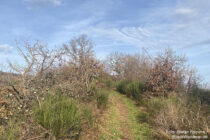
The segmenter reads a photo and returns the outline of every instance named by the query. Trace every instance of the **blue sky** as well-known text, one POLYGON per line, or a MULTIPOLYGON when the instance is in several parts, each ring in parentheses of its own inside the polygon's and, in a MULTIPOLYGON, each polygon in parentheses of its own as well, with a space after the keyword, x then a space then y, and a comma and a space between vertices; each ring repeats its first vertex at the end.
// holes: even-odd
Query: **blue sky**
POLYGON ((21 59, 19 57, 15 48, 16 44, 16 41, 23 42, 27 40, 31 42, 38 40, 49 45, 50 47, 59 46, 64 43, 67 43, 72 37, 85 34, 95 42, 95 50, 98 58, 103 58, 111 52, 116 51, 130 53, 141 52, 143 47, 147 49, 152 54, 165 48, 170 47, 177 51, 177 53, 184 54, 188 57, 189 63, 196 67, 200 75, 203 77, 204 81, 210 82, 210 72, 209 74, 210 65, 209 61, 210 55, 210 0, 0 0, 0 63, 6 63, 7 59, 21 63, 21 59))

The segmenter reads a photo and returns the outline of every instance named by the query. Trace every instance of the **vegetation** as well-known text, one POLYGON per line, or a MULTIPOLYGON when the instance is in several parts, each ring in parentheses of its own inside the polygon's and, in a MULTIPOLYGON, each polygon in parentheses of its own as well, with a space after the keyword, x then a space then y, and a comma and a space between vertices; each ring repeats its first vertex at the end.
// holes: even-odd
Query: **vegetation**
POLYGON ((93 43, 84 35, 73 39, 67 44, 65 44, 58 49, 52 50, 36 41, 33 45, 26 43, 24 49, 17 47, 22 57, 25 62, 20 65, 15 63, 9 62, 10 72, 0 72, 0 135, 1 139, 92 139, 132 139, 136 140, 141 139, 173 139, 171 134, 167 132, 181 130, 206 132, 201 135, 207 136, 210 132, 209 128, 210 124, 209 118, 210 108, 210 91, 203 88, 195 71, 186 65, 186 58, 178 55, 169 48, 153 57, 142 54, 129 54, 111 53, 105 61, 101 61, 96 58, 93 50, 93 43))
POLYGON ((109 104, 109 109, 106 116, 104 124, 106 126, 103 126, 102 131, 103 132, 100 136, 100 140, 109 139, 135 139, 135 140, 142 139, 152 139, 151 131, 152 131, 147 124, 143 123, 139 123, 138 117, 139 111, 138 107, 136 106, 132 100, 128 98, 124 95, 120 95, 118 92, 112 91, 110 95, 111 96, 111 100, 109 104))
POLYGON ((117 91, 121 93, 126 95, 128 97, 135 100, 139 105, 143 103, 144 102, 143 99, 142 95, 145 89, 146 89, 145 84, 144 84, 141 82, 130 82, 126 80, 124 80, 120 81, 117 85, 117 91))
POLYGON ((124 80, 120 81, 117 85, 117 91, 123 94, 126 94, 127 90, 127 86, 129 82, 130 81, 124 80))
POLYGON ((187 104, 187 103, 182 101, 182 100, 172 93, 174 95, 170 95, 168 98, 160 97, 154 97, 152 98, 147 106, 147 114, 140 114, 139 118, 153 125, 156 129, 155 128, 155 133, 156 137, 160 137, 161 139, 166 138, 170 139, 172 137, 171 136, 167 134, 165 130, 202 130, 208 132, 208 125, 206 121, 208 120, 204 119, 203 115, 201 111, 201 107, 199 103, 193 103, 187 104))
POLYGON ((97 103, 98 107, 102 107, 106 108, 107 107, 109 94, 107 91, 103 90, 99 90, 97 94, 96 93, 97 98, 96 96, 97 100, 97 103))
POLYGON ((67 97, 60 95, 50 95, 41 103, 39 108, 35 111, 35 117, 39 124, 49 131, 51 133, 57 138, 65 138, 74 139, 78 137, 80 133, 81 129, 81 115, 78 109, 76 101, 72 99, 68 99, 67 97))
POLYGON ((0 133, 0 140, 12 140, 17 139, 21 136, 20 135, 18 131, 18 124, 14 122, 15 121, 11 119, 8 124, 7 128, 1 128, 0 133))

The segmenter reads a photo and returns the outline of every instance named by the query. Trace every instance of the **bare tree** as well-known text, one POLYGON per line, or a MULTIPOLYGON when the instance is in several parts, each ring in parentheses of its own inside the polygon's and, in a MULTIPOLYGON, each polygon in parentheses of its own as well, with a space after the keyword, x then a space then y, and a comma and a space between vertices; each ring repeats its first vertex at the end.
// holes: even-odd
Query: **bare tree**
POLYGON ((137 54, 133 55, 127 55, 125 56, 124 67, 125 65, 124 70, 124 77, 127 77, 125 78, 131 81, 139 81, 144 82, 148 79, 149 73, 149 71, 151 67, 150 61, 149 61, 148 57, 147 57, 142 54, 137 54))
POLYGON ((148 58, 142 54, 137 54, 133 55, 127 54, 120 54, 116 52, 117 53, 111 53, 108 57, 106 61, 107 63, 107 67, 109 68, 109 72, 116 77, 116 79, 120 80, 121 79, 127 79, 131 81, 146 81, 146 79, 147 79, 151 63, 148 58))
POLYGON ((111 53, 107 58, 106 63, 107 61, 107 67, 109 68, 107 68, 111 75, 113 75, 117 80, 118 78, 118 80, 123 78, 125 66, 124 65, 125 59, 125 55, 121 53, 115 52, 116 53, 111 53))
POLYGON ((90 83, 97 77, 98 77, 102 69, 102 64, 97 60, 96 59, 93 50, 93 44, 89 39, 88 41, 87 36, 83 35, 75 39, 71 40, 69 44, 64 44, 63 47, 69 60, 68 59, 68 64, 66 67, 68 73, 65 75, 68 75, 71 88, 72 88, 72 94, 76 94, 76 96, 81 96, 85 95, 90 94, 89 89, 90 83))
POLYGON ((11 70, 19 76, 21 80, 20 81, 17 85, 10 83, 10 85, 14 90, 16 94, 19 99, 23 99, 24 100, 20 102, 25 105, 27 104, 25 103, 31 101, 28 99, 38 96, 33 93, 38 93, 34 91, 36 90, 44 87, 42 82, 47 80, 46 77, 47 73, 49 73, 60 54, 57 51, 53 50, 49 50, 46 45, 42 45, 37 41, 32 45, 30 45, 30 44, 26 42, 24 48, 24 49, 17 46, 17 48, 21 57, 22 57, 24 61, 22 65, 20 65, 16 63, 10 63, 12 62, 8 61, 11 70), (16 86, 20 87, 17 90, 16 86))

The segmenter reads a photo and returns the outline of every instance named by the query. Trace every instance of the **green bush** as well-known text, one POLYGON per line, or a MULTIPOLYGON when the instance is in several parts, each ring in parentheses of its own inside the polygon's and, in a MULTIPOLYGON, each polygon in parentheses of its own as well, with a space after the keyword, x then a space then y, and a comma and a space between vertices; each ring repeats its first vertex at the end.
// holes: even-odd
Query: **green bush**
POLYGON ((133 96, 136 100, 138 105, 144 105, 146 103, 144 97, 143 99, 142 95, 144 92, 145 88, 145 84, 144 84, 140 82, 138 83, 139 93, 137 95, 133 95, 133 96))
POLYGON ((144 93, 143 92, 143 90, 141 86, 142 86, 142 84, 137 82, 133 82, 133 83, 128 84, 127 93, 125 94, 131 95, 131 97, 135 99, 139 99, 140 98, 140 94, 144 93))
POLYGON ((123 80, 119 82, 117 86, 117 91, 128 96, 130 98, 134 99, 139 105, 142 104, 143 101, 142 96, 145 86, 143 83, 139 82, 131 82, 124 80, 123 80))
POLYGON ((106 108, 108 103, 109 93, 107 91, 103 90, 98 90, 98 92, 96 96, 97 100, 97 104, 99 108, 103 107, 106 108))
POLYGON ((145 90, 146 86, 144 83, 140 82, 138 83, 139 89, 141 94, 143 94, 144 90, 145 90))
POLYGON ((67 138, 74 139, 78 137, 80 133, 81 129, 81 115, 78 110, 77 104, 75 100, 69 98, 62 95, 53 95, 55 96, 49 95, 46 100, 42 102, 40 107, 39 108, 35 110, 35 117, 39 123, 41 125, 46 129, 50 131, 56 138, 67 138))
POLYGON ((191 96, 190 96, 193 101, 193 97, 195 99, 199 98, 202 103, 205 104, 210 105, 210 90, 204 89, 199 88, 198 86, 194 86, 192 89, 192 91, 191 96))
POLYGON ((126 94, 127 90, 127 86, 129 83, 129 81, 125 80, 123 80, 118 83, 116 89, 117 87, 117 91, 123 94, 126 94))
POLYGON ((106 86, 109 90, 110 89, 112 88, 114 84, 113 80, 109 79, 105 81, 106 86))

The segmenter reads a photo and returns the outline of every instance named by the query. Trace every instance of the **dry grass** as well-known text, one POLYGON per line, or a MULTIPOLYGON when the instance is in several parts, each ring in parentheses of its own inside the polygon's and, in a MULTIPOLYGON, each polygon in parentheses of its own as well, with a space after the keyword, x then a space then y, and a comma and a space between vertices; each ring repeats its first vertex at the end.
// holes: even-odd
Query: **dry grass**
POLYGON ((150 119, 150 123, 153 123, 154 129, 155 127, 157 137, 167 139, 172 136, 166 133, 167 129, 168 131, 173 130, 171 131, 184 130, 188 131, 192 130, 199 131, 197 130, 204 131, 208 133, 209 133, 209 126, 208 122, 207 117, 204 116, 202 110, 201 111, 201 106, 199 102, 195 103, 188 103, 182 99, 177 98, 177 96, 172 95, 167 98, 161 97, 153 97, 150 101, 148 108, 150 119))

